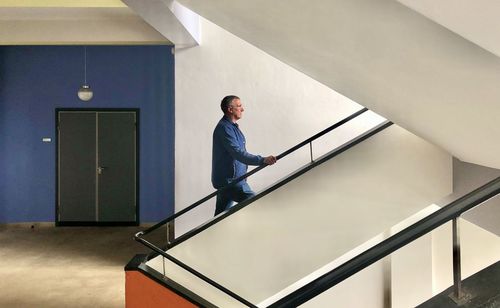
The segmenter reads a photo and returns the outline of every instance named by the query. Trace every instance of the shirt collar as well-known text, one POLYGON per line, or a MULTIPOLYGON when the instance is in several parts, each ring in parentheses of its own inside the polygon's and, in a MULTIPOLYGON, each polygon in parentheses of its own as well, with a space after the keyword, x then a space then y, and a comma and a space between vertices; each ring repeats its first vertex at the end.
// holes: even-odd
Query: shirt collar
POLYGON ((237 123, 233 122, 225 115, 224 115, 222 119, 223 120, 227 121, 229 123, 234 126, 238 128, 239 126, 237 123))

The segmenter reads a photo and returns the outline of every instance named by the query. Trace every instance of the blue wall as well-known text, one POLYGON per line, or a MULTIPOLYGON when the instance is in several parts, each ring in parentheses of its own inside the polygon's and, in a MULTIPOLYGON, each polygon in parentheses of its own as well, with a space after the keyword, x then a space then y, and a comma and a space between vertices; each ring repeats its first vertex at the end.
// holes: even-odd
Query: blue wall
POLYGON ((140 108, 140 222, 156 222, 174 212, 174 57, 171 52, 171 46, 87 46, 87 80, 94 92, 94 97, 88 104, 80 101, 76 94, 83 81, 83 46, 5 46, 0 49, 0 223, 13 222, 55 221, 55 164, 55 108, 140 108), (42 143, 42 137, 52 137, 52 143, 42 143))

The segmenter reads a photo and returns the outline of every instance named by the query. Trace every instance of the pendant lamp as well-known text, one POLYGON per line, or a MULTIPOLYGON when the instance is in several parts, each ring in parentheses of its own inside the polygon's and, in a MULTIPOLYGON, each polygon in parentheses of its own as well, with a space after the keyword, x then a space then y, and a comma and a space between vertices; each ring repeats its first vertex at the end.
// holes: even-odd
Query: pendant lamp
POLYGON ((78 95, 79 99, 85 102, 91 100, 93 96, 93 92, 89 85, 87 83, 87 50, 85 45, 84 47, 84 84, 80 87, 78 91, 78 95))

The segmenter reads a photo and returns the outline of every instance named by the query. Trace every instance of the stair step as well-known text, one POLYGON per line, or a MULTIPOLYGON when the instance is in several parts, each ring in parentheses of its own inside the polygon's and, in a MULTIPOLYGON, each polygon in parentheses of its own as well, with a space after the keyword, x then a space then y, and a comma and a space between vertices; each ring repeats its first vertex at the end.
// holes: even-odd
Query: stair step
POLYGON ((462 284, 463 290, 465 294, 469 299, 462 303, 458 304, 448 295, 453 294, 453 286, 420 305, 418 308, 432 308, 436 307, 443 308, 459 307, 464 308, 471 308, 476 307, 487 308, 500 307, 500 261, 463 280, 462 284))

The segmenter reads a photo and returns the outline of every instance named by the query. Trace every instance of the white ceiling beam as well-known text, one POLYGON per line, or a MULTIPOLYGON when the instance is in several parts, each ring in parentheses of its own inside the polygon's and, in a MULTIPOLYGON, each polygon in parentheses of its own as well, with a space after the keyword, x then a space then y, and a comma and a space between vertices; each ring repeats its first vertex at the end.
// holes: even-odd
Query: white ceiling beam
POLYGON ((150 1, 136 0, 122 0, 126 5, 133 10, 155 29, 178 47, 190 47, 198 45, 200 39, 199 32, 199 23, 197 15, 186 9, 174 1, 148 0, 150 1))

